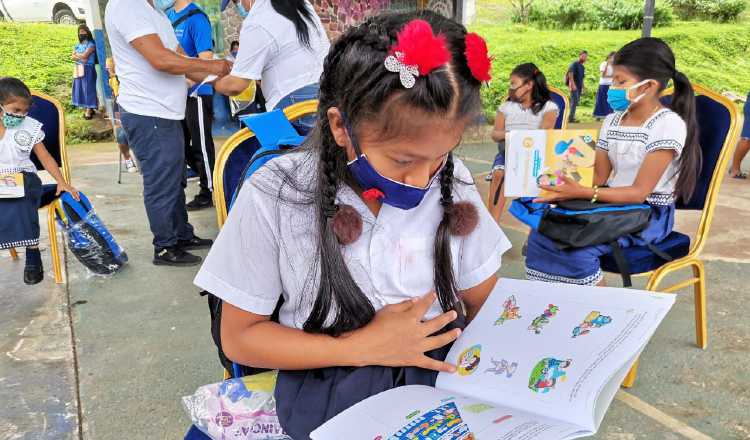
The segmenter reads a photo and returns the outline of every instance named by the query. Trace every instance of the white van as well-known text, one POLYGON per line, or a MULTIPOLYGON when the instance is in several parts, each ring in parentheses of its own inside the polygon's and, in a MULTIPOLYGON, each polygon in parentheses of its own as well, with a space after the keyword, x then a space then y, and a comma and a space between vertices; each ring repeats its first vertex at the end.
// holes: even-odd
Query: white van
POLYGON ((52 22, 62 24, 78 24, 85 21, 86 14, 89 7, 88 0, 0 0, 0 19, 17 22, 52 22))

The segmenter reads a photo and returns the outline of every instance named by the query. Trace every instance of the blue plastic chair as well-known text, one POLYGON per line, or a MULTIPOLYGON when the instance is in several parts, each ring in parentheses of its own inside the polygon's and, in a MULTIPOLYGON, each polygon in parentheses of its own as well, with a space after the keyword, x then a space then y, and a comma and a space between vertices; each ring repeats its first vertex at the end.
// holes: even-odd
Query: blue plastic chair
MULTIPOLYGON (((622 250, 629 265, 630 272, 639 276, 648 276, 647 290, 673 293, 686 287, 694 286, 696 342, 701 349, 707 348, 707 329, 705 275, 704 263, 700 258, 700 253, 705 245, 713 218, 719 191, 739 132, 740 118, 737 108, 728 98, 699 85, 694 85, 696 92, 696 111, 700 134, 700 143, 703 153, 703 166, 692 199, 687 203, 678 202, 676 208, 682 210, 702 211, 701 217, 694 243, 687 235, 674 231, 663 241, 654 245, 661 251, 672 257, 673 261, 666 261, 646 247, 633 247, 622 250), (687 268, 692 269, 693 277, 666 288, 658 288, 666 276, 674 272, 687 268)), ((620 273, 613 256, 609 254, 601 257, 602 269, 608 272, 620 273)), ((637 370, 637 361, 622 385, 629 388, 635 381, 637 370)), ((671 102, 671 89, 665 93, 664 102, 671 102)))
POLYGON ((549 87, 551 95, 552 101, 557 105, 559 110, 557 118, 555 124, 554 129, 563 129, 567 128, 568 120, 570 109, 569 98, 560 90, 553 87, 549 87))

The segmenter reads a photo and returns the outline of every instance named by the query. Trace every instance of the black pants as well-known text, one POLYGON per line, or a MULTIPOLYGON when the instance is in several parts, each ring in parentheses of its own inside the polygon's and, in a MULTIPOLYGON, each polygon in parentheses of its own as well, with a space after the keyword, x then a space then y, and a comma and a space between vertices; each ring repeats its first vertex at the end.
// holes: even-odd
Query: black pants
POLYGON ((200 181, 201 193, 206 194, 212 190, 212 178, 215 159, 215 149, 212 135, 213 113, 213 96, 208 96, 187 97, 186 115, 183 124, 185 135, 185 157, 187 165, 199 175, 200 181))

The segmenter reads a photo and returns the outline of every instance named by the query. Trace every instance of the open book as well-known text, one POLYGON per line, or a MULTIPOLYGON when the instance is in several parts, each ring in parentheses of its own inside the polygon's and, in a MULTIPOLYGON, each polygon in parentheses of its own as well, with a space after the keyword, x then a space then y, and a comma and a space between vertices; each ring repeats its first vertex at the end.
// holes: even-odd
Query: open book
POLYGON ((597 130, 518 130, 509 132, 506 142, 505 197, 538 197, 541 193, 540 185, 556 186, 562 183, 560 177, 564 175, 578 181, 581 185, 591 187, 593 183, 594 163, 595 163, 597 130))
POLYGON ((317 429, 311 436, 313 440, 353 438, 383 440, 543 440, 571 439, 594 434, 627 372, 674 303, 674 295, 614 288, 596 288, 501 279, 479 313, 454 344, 446 359, 457 366, 457 374, 439 373, 435 388, 424 386, 404 386, 378 394, 346 410, 317 429))

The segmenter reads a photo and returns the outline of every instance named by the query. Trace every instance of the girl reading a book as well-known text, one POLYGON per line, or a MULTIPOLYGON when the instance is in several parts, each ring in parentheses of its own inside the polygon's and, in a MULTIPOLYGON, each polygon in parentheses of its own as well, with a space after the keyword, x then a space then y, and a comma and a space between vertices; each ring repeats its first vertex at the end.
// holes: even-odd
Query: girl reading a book
POLYGON ((31 92, 23 82, 15 78, 5 77, 0 79, 0 175, 22 176, 24 190, 22 195, 0 198, 0 249, 26 247, 26 262, 24 272, 24 282, 29 285, 41 282, 43 278, 43 269, 41 257, 38 247, 40 232, 38 212, 42 191, 42 185, 30 156, 32 152, 57 183, 57 194, 63 191, 69 192, 77 198, 79 192, 65 181, 57 164, 43 144, 44 136, 42 124, 27 115, 32 102, 31 92))
POLYGON ((492 170, 488 177, 491 181, 488 206, 493 217, 499 222, 506 201, 503 195, 503 188, 505 164, 505 142, 507 133, 513 130, 553 129, 560 110, 551 99, 551 95, 544 74, 532 63, 525 63, 515 67, 511 73, 508 99, 498 109, 492 134, 492 140, 498 143, 498 153, 494 161, 492 170))
MULTIPOLYGON (((580 199, 598 203, 637 204, 648 203, 652 210, 649 225, 640 233, 622 237, 618 241, 621 247, 640 246, 661 243, 673 230, 676 198, 690 201, 701 167, 701 151, 699 147, 693 88, 687 77, 675 68, 675 55, 665 42, 656 38, 642 38, 626 45, 615 54, 613 62, 613 83, 608 93, 608 100, 615 112, 606 118, 600 131, 595 167, 595 186, 590 189, 564 177, 564 185, 543 188, 554 193, 545 202, 580 199), (666 106, 660 99, 660 94, 671 82, 675 88, 670 106, 666 106)), ((552 240, 534 230, 529 237, 526 264, 527 279, 590 285, 604 283, 599 258, 613 251, 609 245, 599 245, 560 251, 552 240)))
POLYGON ((277 157, 256 172, 242 188, 228 219, 194 282, 224 300, 220 334, 225 354, 235 362, 254 367, 280 370, 276 388, 277 410, 283 427, 291 437, 302 439, 328 419, 361 400, 385 390, 407 384, 433 385, 438 371, 455 372, 457 368, 443 361, 464 323, 475 315, 494 286, 502 255, 511 244, 484 208, 468 168, 452 154, 466 128, 481 112, 480 85, 489 79, 490 63, 485 42, 454 21, 426 12, 376 16, 341 36, 327 55, 321 80, 317 126, 302 148, 277 157), (276 309, 278 323, 270 318, 276 309))

